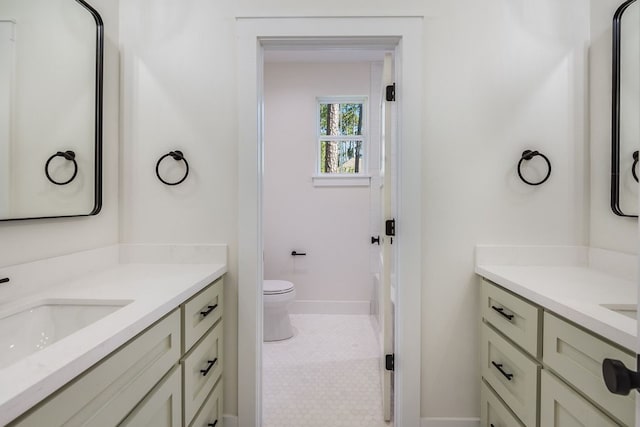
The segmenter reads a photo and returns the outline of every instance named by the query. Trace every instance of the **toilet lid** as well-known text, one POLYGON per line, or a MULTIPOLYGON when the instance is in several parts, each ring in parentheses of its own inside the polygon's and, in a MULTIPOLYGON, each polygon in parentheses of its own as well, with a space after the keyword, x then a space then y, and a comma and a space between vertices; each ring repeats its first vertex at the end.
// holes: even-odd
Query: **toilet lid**
POLYGON ((263 294, 268 295, 281 294, 290 292, 295 288, 292 282, 281 280, 263 280, 263 294))

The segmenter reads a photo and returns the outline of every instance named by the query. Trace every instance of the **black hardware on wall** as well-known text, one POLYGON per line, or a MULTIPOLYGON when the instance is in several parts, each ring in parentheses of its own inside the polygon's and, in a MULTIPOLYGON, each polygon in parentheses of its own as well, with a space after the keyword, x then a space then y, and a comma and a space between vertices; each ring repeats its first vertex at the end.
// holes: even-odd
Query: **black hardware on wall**
POLYGON ((218 422, 218 420, 216 420, 212 423, 210 423, 206 426, 211 427, 216 427, 218 422))
POLYGON ((543 154, 537 151, 525 150, 523 152, 517 167, 517 171, 519 176, 522 181, 529 185, 534 186, 540 185, 547 181, 550 177, 552 168, 549 159, 543 154), (532 160, 535 156, 539 156, 543 158, 547 164, 548 170, 546 176, 540 181, 536 182, 532 182, 525 179, 521 171, 521 167, 524 161, 528 161, 532 160))
POLYGON ((385 357, 385 369, 388 371, 394 371, 395 365, 395 355, 393 354, 386 354, 385 357))
POLYGON ((375 244, 380 245, 380 236, 371 236, 371 244, 375 244))
POLYGON ((78 171, 78 167, 77 163, 75 159, 75 154, 72 150, 68 150, 64 152, 59 151, 48 158, 45 164, 45 174, 48 180, 52 183, 56 185, 64 185, 68 184, 74 180, 77 175, 78 171), (57 157, 62 157, 67 160, 73 162, 74 167, 74 171, 72 175, 68 180, 60 182, 61 181, 56 181, 50 176, 49 171, 49 166, 51 161, 57 157))
POLYGON ((11 280, 8 278, 0 278, 0 284, 9 282, 11 280))
POLYGON ((386 98, 385 96, 386 101, 396 101, 396 83, 394 83, 391 85, 386 86, 386 98))
POLYGON ((304 256, 308 255, 306 253, 298 252, 294 250, 294 251, 291 252, 291 256, 304 256))
POLYGON ((164 155, 157 161, 155 171, 156 169, 156 174, 159 180, 163 183, 170 186, 174 186, 180 184, 185 181, 189 173, 189 165, 182 152, 183 151, 175 150, 168 153, 164 155), (160 175, 159 171, 159 167, 162 161, 168 157, 172 157, 176 161, 183 161, 185 165, 185 173, 183 177, 179 180, 174 182, 168 182, 163 179, 160 175))
POLYGON ((621 110, 620 101, 621 79, 621 23, 623 14, 628 7, 637 0, 627 0, 615 12, 613 20, 612 49, 613 53, 612 58, 612 101, 611 136, 611 198, 610 203, 612 211, 618 216, 638 218, 638 215, 630 215, 623 212, 620 206, 620 122, 621 110))
POLYGON ((637 150, 635 151, 634 151, 632 155, 634 160, 632 166, 632 173, 633 177, 636 182, 639 182, 638 176, 636 170, 638 164, 639 158, 639 151, 637 150))

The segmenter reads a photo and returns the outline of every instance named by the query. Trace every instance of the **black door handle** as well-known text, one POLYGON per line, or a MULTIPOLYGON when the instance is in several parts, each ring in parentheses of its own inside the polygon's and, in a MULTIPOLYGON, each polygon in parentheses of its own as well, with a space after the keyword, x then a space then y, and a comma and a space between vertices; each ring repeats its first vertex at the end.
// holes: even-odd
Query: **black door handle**
POLYGON ((291 252, 291 256, 306 256, 306 253, 304 253, 298 252, 294 250, 294 251, 291 252))
POLYGON ((622 361, 605 358, 602 363, 602 371, 605 383, 608 389, 612 393, 622 395, 628 395, 632 389, 640 389, 640 374, 637 372, 629 370, 622 361))

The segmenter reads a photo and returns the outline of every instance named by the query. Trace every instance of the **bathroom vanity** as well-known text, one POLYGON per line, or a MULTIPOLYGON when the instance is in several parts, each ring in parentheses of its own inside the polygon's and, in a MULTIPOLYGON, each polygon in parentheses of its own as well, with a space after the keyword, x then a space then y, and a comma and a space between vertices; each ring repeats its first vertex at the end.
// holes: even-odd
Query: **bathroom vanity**
MULTIPOLYGON (((481 426, 571 426, 578 422, 590 426, 635 426, 635 392, 625 396, 612 394, 607 390, 602 375, 602 361, 606 358, 621 360, 629 368, 635 368, 636 321, 635 317, 636 285, 629 274, 617 275, 610 267, 617 262, 611 253, 588 248, 558 249, 562 253, 531 261, 516 254, 492 260, 480 247, 475 271, 481 276, 481 317, 480 329, 481 351, 481 426)), ((532 251, 540 253, 545 249, 540 248, 532 251)))
MULTIPOLYGON (((5 354, 12 345, 22 352, 13 360, 0 361, 0 425, 23 426, 59 425, 154 425, 169 426, 222 425, 223 319, 223 277, 226 271, 226 247, 204 248, 152 245, 145 247, 118 246, 96 250, 88 259, 96 260, 91 272, 39 289, 22 290, 11 300, 2 299, 0 306, 0 343, 5 354), (38 324, 41 318, 56 326, 41 333, 42 348, 34 351, 32 343, 13 337, 5 327, 13 318, 26 319, 25 336, 42 329, 38 324), (211 253, 225 254, 216 259, 211 253), (25 317, 29 312, 38 316, 25 317)), ((72 264, 88 255, 78 254, 47 261, 41 261, 30 267, 18 266, 0 269, 0 274, 11 279, 7 286, 19 287, 20 280, 48 263, 60 268, 72 264)))

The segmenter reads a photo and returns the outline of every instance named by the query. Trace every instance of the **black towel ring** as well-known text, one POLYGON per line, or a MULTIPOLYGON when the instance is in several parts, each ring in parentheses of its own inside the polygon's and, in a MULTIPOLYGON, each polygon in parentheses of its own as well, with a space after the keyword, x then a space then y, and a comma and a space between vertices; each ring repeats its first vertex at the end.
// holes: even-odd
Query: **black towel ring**
POLYGON ((189 165, 182 152, 183 151, 176 150, 168 153, 162 156, 158 161, 156 165, 156 174, 159 180, 163 183, 170 186, 174 186, 180 184, 185 181, 189 173, 189 165), (163 160, 170 156, 177 161, 183 161, 185 165, 186 169, 184 176, 179 180, 175 182, 167 182, 160 176, 159 172, 159 168, 160 164, 163 160))
POLYGON ((537 151, 525 150, 522 155, 517 167, 517 171, 519 176, 522 181, 529 185, 536 186, 541 184, 547 181, 550 176, 552 168, 549 159, 543 154, 537 151), (546 162, 548 167, 548 171, 545 177, 541 181, 537 182, 531 182, 524 178, 521 171, 521 166, 524 160, 528 161, 534 158, 535 156, 539 156, 543 158, 546 162))
POLYGON ((59 151, 50 157, 49 157, 45 165, 45 174, 48 180, 52 183, 56 185, 64 185, 68 184, 74 180, 78 172, 78 167, 77 163, 75 159, 75 155, 74 151, 68 150, 64 152, 59 151), (62 157, 68 161, 72 161, 74 166, 74 170, 73 174, 67 181, 61 182, 56 181, 50 176, 49 171, 49 166, 51 161, 57 157, 62 157))
POLYGON ((639 151, 637 150, 633 152, 633 158, 634 160, 632 166, 632 175, 636 182, 639 182, 639 179, 636 170, 639 160, 639 151))

